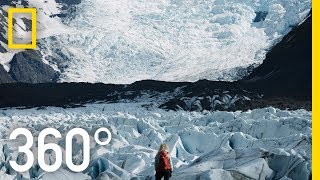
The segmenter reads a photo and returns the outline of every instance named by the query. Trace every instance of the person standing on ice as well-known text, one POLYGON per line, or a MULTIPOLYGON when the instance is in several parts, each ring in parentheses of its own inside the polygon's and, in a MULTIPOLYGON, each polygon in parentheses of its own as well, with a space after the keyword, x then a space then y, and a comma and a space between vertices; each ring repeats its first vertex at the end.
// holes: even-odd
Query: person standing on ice
POLYGON ((157 155, 155 157, 155 166, 156 176, 155 174, 156 180, 161 180, 163 176, 164 178, 164 180, 169 180, 169 179, 171 176, 173 169, 172 162, 168 150, 169 152, 169 148, 167 144, 161 144, 158 151, 157 155))

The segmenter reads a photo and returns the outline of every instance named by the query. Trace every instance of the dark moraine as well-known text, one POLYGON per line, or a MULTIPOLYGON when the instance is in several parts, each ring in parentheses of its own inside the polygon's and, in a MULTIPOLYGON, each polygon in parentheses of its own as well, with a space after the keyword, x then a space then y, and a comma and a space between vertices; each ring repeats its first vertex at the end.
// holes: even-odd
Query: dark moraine
MULTIPOLYGON (((185 82, 165 82, 148 80, 136 82, 129 85, 98 84, 80 83, 52 83, 30 84, 18 83, 4 84, 0 84, 0 107, 4 108, 9 107, 30 107, 51 106, 74 107, 85 103, 98 101, 109 102, 116 102, 126 100, 132 100, 136 101, 139 96, 148 94, 153 99, 150 103, 154 106, 170 110, 176 110, 181 109, 191 111, 214 110, 243 110, 271 106, 283 109, 304 109, 311 110, 311 67, 312 61, 311 54, 311 47, 312 43, 311 38, 312 17, 310 15, 303 23, 296 27, 277 44, 270 51, 267 55, 265 61, 258 67, 254 69, 250 75, 237 82, 212 81, 202 80, 193 83, 185 82), (167 95, 163 95, 164 91, 167 95)), ((49 76, 36 78, 51 80, 54 76, 54 71, 48 71, 49 76)), ((12 77, 17 79, 16 73, 10 73, 12 77)), ((37 65, 29 65, 29 61, 28 66, 34 67, 37 65)))

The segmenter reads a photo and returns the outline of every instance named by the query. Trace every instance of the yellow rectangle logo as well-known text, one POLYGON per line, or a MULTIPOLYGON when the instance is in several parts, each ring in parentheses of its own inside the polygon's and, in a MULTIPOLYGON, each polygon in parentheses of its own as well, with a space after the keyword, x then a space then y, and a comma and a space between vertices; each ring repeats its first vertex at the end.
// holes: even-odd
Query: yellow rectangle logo
POLYGON ((36 49, 36 45, 37 33, 36 34, 37 28, 37 21, 36 8, 9 8, 8 11, 8 48, 11 49, 36 49), (32 27, 32 37, 31 44, 14 44, 13 39, 13 14, 15 13, 31 13, 32 27))

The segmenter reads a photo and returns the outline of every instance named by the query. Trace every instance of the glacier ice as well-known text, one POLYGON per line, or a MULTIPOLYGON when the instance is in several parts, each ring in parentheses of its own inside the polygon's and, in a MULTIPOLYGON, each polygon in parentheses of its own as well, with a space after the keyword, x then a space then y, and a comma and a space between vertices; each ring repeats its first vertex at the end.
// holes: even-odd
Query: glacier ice
MULTIPOLYGON (((149 79, 169 81, 196 81, 201 79, 234 81, 247 74, 254 67, 262 63, 268 50, 275 44, 295 26, 302 22, 311 9, 311 0, 181 0, 163 0, 159 1, 151 0, 84 0, 64 17, 55 16, 63 11, 64 6, 54 1, 36 0, 28 0, 29 6, 38 8, 38 48, 43 56, 43 61, 61 72, 60 82, 78 82, 131 83, 138 80, 149 79)), ((5 53, 1 53, 0 61, 8 72, 10 68, 9 62, 16 50, 9 50, 5 53)), ((31 34, 21 29, 24 25, 21 20, 17 18, 16 34, 31 34)), ((0 7, 5 10, 9 7, 0 7)))
POLYGON ((71 33, 63 33, 59 35, 41 39, 39 47, 43 53, 45 60, 58 67, 62 73, 60 81, 119 83, 131 83, 138 80, 149 79, 171 81, 196 81, 200 79, 219 80, 235 80, 240 78, 238 72, 239 68, 245 68, 251 65, 255 66, 262 63, 268 50, 295 26, 302 22, 311 8, 311 0, 230 0, 173 0, 151 1, 123 0, 111 1, 85 0, 77 6, 77 10, 72 17, 63 20, 66 26, 76 30, 71 33))
MULTIPOLYGON (((166 111, 159 109, 146 109, 142 107, 143 103, 113 103, 109 104, 89 104, 84 107, 72 108, 65 108, 51 107, 27 109, 0 109, 0 179, 31 178, 54 179, 58 177, 62 179, 86 179, 90 178, 105 179, 145 179, 152 178, 154 174, 153 160, 160 143, 165 142, 169 145, 174 167, 173 179, 284 179, 308 179, 311 175, 311 112, 303 110, 288 111, 271 108, 256 109, 243 112, 239 111, 233 112, 218 111, 208 112, 166 111), (17 145, 25 140, 21 139, 17 142, 8 140, 9 135, 16 127, 24 127, 29 129, 35 137, 46 127, 56 128, 65 136, 68 130, 77 127, 84 128, 93 140, 94 131, 101 127, 107 127, 112 133, 111 145, 101 146, 91 141, 91 161, 87 170, 82 173, 69 172, 64 163, 59 170, 53 173, 47 173, 42 171, 36 161, 31 171, 18 175, 8 164, 9 160, 14 159, 23 162, 23 157, 17 154, 17 145)), ((81 163, 81 141, 74 141, 74 163, 81 163)), ((65 149, 64 138, 57 140, 52 140, 65 149)), ((46 156, 47 162, 53 161, 51 153, 47 152, 46 156)), ((36 152, 35 145, 32 150, 36 152)))

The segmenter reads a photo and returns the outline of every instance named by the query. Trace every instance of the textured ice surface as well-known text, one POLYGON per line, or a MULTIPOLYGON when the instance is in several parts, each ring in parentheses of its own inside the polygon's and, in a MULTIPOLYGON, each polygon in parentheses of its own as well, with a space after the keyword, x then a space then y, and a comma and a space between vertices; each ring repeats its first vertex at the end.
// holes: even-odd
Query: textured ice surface
MULTIPOLYGON (((17 176, 7 163, 10 158, 23 161, 22 157, 17 158, 16 142, 9 141, 8 137, 11 131, 18 127, 27 127, 35 137, 46 127, 57 128, 65 136, 66 132, 75 127, 80 127, 86 129, 92 137, 96 129, 103 127, 109 128, 112 132, 113 137, 110 145, 104 146, 97 145, 92 139, 91 148, 91 162, 89 168, 81 174, 76 174, 63 168, 54 173, 45 173, 36 165, 28 172, 22 175, 26 178, 35 177, 42 177, 46 179, 87 179, 88 177, 106 179, 111 178, 128 179, 134 177, 148 178, 154 175, 154 157, 160 143, 165 142, 169 145, 174 167, 173 179, 268 179, 290 178, 295 179, 308 179, 311 172, 311 113, 304 110, 288 111, 271 108, 257 109, 245 112, 192 112, 180 111, 176 112, 157 109, 149 110, 144 109, 138 104, 130 103, 124 104, 119 103, 115 104, 95 104, 80 108, 66 109, 49 107, 41 109, 28 109, 20 110, 14 109, 0 110, 0 129, 1 139, 0 179, 9 179, 17 176)), ((82 146, 80 141, 74 141, 74 162, 81 163, 81 155, 78 151, 82 146)), ((53 156, 49 154, 45 156, 47 162, 53 162, 53 156)), ((64 149, 64 138, 55 141, 64 149)))
MULTIPOLYGON (((149 79, 172 81, 196 81, 200 79, 221 80, 234 80, 245 74, 245 68, 252 64, 256 65, 262 63, 267 50, 289 32, 292 27, 301 23, 308 13, 311 7, 311 0, 175 0, 83 0, 77 7, 76 11, 70 11, 67 16, 61 19, 55 15, 60 13, 62 5, 53 1, 35 0, 29 0, 30 6, 38 8, 38 36, 40 40, 39 48, 44 56, 44 60, 62 72, 61 81, 76 81, 114 83, 130 83, 138 80, 149 79), (240 70, 244 71, 242 74, 236 73, 240 70)), ((0 62, 5 63, 7 71, 10 67, 7 64, 7 56, 0 55, 0 62)))
POLYGON ((41 45, 47 60, 60 67, 62 74, 61 81, 80 81, 114 83, 131 83, 138 80, 149 79, 172 81, 196 81, 200 79, 221 80, 234 80, 239 78, 237 72, 238 68, 244 68, 250 65, 262 63, 267 50, 290 30, 294 26, 302 22, 311 7, 310 0, 191 0, 119 0, 115 1, 83 0, 71 20, 64 20, 68 26, 78 30, 71 34, 64 34, 50 38, 43 39, 41 45))

